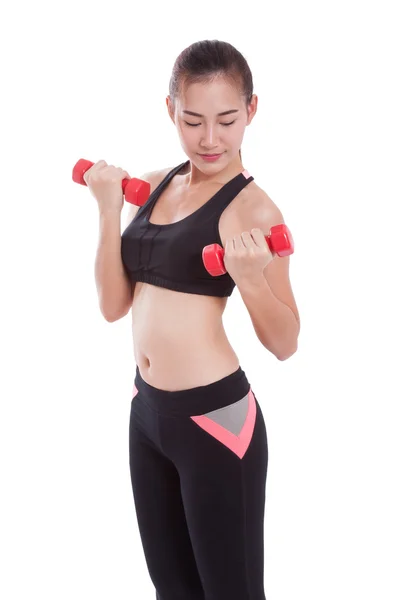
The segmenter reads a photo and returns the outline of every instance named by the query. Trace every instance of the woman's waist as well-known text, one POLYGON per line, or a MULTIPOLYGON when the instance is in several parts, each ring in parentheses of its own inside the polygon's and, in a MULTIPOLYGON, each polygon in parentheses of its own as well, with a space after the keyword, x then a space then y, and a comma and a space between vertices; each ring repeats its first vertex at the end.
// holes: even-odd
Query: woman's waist
POLYGON ((158 329, 153 322, 151 325, 133 326, 133 343, 136 351, 149 358, 161 356, 164 361, 170 358, 175 361, 177 357, 187 356, 190 361, 197 359, 202 360, 210 355, 217 356, 228 354, 232 354, 233 349, 227 337, 222 324, 216 329, 212 331, 207 328, 191 325, 183 328, 180 324, 175 327, 172 323, 159 325, 158 329))
POLYGON ((150 351, 144 351, 143 348, 135 349, 135 361, 144 379, 149 383, 157 388, 171 391, 176 390, 188 389, 208 384, 219 380, 237 370, 239 366, 239 360, 232 347, 205 347, 192 345, 191 347, 158 347, 150 351))
POLYGON ((190 346, 193 342, 207 346, 227 343, 227 337, 225 332, 221 313, 217 313, 213 310, 207 311, 188 311, 184 309, 172 310, 167 306, 165 311, 139 311, 132 314, 132 332, 135 343, 156 347, 161 344, 181 346, 190 346))

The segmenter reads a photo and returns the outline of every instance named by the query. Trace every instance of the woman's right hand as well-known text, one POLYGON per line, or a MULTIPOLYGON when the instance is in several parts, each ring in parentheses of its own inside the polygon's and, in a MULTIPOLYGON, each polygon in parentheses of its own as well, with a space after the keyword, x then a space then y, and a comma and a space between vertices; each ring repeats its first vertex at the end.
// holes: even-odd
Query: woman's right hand
POLYGON ((84 173, 83 178, 86 184, 97 201, 100 212, 117 211, 121 212, 124 202, 124 196, 122 188, 122 179, 131 179, 126 171, 113 165, 107 165, 106 161, 101 160, 96 163, 84 173))

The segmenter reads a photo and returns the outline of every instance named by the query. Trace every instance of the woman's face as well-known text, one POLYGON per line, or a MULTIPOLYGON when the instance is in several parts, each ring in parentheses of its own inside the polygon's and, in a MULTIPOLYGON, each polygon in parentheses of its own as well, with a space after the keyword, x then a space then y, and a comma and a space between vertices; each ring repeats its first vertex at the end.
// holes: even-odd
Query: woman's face
POLYGON ((235 88, 221 78, 205 84, 198 83, 190 84, 177 100, 174 108, 168 95, 167 104, 170 116, 177 128, 182 147, 186 154, 195 165, 202 169, 220 170, 221 166, 225 166, 237 157, 242 144, 246 126, 249 125, 257 110, 257 96, 253 95, 251 103, 246 107, 243 98, 235 88), (221 158, 214 162, 209 162, 202 159, 199 154, 221 154, 221 158), (234 111, 229 114, 223 115, 218 114, 227 111, 234 111), (185 111, 197 113, 197 115, 189 114, 185 111))

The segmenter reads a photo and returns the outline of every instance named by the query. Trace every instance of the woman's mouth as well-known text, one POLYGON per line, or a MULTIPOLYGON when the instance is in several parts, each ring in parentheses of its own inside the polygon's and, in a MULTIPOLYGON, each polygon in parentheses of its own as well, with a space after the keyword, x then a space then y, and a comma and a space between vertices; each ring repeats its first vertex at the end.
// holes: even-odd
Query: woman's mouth
POLYGON ((200 154, 200 155, 205 161, 209 162, 217 160, 221 155, 222 157, 222 153, 218 154, 200 154))

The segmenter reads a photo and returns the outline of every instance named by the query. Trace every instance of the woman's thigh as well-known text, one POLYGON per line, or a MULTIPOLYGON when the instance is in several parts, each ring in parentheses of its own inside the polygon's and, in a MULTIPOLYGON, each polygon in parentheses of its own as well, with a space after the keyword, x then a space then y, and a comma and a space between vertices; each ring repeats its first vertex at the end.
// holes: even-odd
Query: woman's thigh
POLYGON ((179 475, 176 468, 170 460, 164 456, 154 441, 147 435, 142 423, 143 411, 137 410, 141 399, 136 397, 133 402, 136 406, 131 411, 129 431, 129 456, 131 480, 138 525, 145 557, 150 577, 155 587, 160 600, 203 600, 204 596, 194 556, 186 520, 182 499, 179 475))
POLYGON ((202 582, 206 598, 264 600, 264 523, 265 493, 268 459, 268 449, 266 427, 261 409, 251 389, 244 397, 221 408, 188 416, 161 416, 161 439, 164 450, 177 467, 186 519, 197 566, 202 582))

